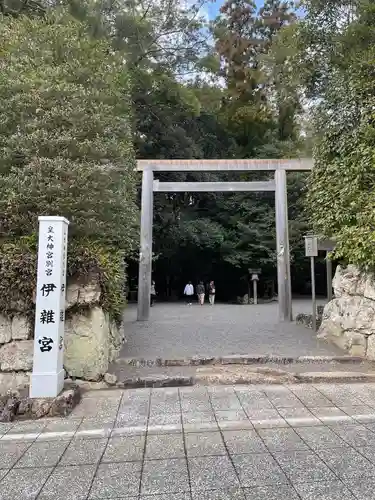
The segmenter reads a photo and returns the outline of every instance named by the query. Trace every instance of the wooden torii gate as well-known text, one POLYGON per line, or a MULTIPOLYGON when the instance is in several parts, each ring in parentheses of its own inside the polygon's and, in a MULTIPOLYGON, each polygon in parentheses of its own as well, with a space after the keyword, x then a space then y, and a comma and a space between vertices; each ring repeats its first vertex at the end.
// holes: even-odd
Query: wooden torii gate
POLYGON ((138 306, 137 317, 138 321, 145 321, 149 319, 150 313, 150 300, 152 265, 153 198, 153 192, 246 192, 275 191, 276 230, 279 319, 283 321, 292 321, 292 304, 290 270, 290 259, 288 225, 287 185, 286 176, 286 171, 308 171, 313 168, 313 159, 276 159, 270 160, 262 159, 223 160, 137 160, 137 170, 142 172, 141 225, 139 268, 138 291, 138 306), (217 172, 274 171, 274 179, 267 181, 245 182, 161 182, 154 179, 154 172, 181 172, 184 171, 213 171, 217 172))

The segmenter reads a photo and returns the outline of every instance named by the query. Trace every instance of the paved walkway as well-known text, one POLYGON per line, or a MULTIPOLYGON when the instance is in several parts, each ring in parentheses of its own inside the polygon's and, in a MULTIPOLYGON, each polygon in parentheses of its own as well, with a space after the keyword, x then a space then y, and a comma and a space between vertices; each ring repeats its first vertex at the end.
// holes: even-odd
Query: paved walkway
MULTIPOLYGON (((253 355, 270 354, 285 356, 322 355, 343 354, 340 350, 316 339, 316 335, 312 331, 294 323, 282 323, 278 321, 277 303, 247 306, 218 304, 213 307, 206 305, 202 307, 195 305, 189 307, 183 304, 156 304, 151 310, 151 318, 149 322, 136 322, 136 305, 129 306, 124 315, 126 343, 121 352, 122 357, 164 358, 187 357, 198 355, 217 356, 235 354, 249 354, 253 355)), ((294 312, 309 312, 312 304, 308 301, 295 301, 294 312)))
POLYGON ((154 500, 375 500, 375 384, 319 385, 202 387, 88 393, 69 418, 0 425, 0 500, 82 500, 95 499, 154 500))

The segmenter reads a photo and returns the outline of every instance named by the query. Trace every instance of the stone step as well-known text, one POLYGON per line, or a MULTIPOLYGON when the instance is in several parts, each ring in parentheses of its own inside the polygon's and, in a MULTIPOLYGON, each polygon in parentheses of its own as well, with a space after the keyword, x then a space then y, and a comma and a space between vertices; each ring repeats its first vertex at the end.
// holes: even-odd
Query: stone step
POLYGON ((124 366, 143 367, 180 367, 191 366, 214 365, 244 365, 275 364, 279 365, 292 364, 356 364, 370 363, 357 356, 346 355, 338 356, 303 356, 293 357, 274 355, 259 355, 235 354, 237 355, 217 356, 196 356, 184 358, 175 358, 171 359, 155 358, 151 359, 139 358, 131 358, 119 357, 112 365, 113 368, 124 366))
POLYGON ((126 388, 155 387, 169 387, 193 385, 236 384, 291 384, 329 382, 375 382, 375 364, 358 358, 340 357, 335 360, 320 357, 318 358, 307 358, 304 363, 300 357, 289 363, 272 361, 267 363, 263 360, 257 363, 253 362, 249 364, 229 362, 218 364, 209 363, 205 364, 176 366, 164 365, 133 365, 123 362, 113 363, 110 372, 105 377, 105 382, 95 384, 82 382, 83 386, 89 389, 113 387, 126 388))

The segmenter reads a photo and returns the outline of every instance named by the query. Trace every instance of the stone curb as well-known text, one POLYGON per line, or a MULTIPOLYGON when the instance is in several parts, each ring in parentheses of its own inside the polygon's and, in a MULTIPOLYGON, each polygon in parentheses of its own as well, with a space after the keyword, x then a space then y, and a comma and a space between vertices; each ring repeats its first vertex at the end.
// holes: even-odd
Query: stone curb
POLYGON ((317 363, 345 363, 349 364, 352 363, 359 364, 363 362, 369 363, 369 360, 356 356, 310 356, 288 357, 273 355, 240 355, 235 355, 215 357, 209 356, 196 356, 189 358, 163 359, 161 358, 148 359, 140 358, 118 358, 115 363, 135 367, 166 367, 216 365, 242 365, 263 364, 274 363, 272 364, 317 363))
POLYGON ((286 372, 282 370, 275 371, 273 370, 262 372, 260 368, 247 373, 217 373, 213 372, 203 373, 199 373, 195 376, 182 376, 152 375, 141 377, 133 377, 120 380, 114 385, 110 385, 102 383, 92 383, 86 387, 83 383, 80 389, 84 392, 88 390, 127 389, 148 388, 184 387, 198 385, 252 385, 279 384, 325 383, 375 382, 375 373, 329 372, 310 372, 300 373, 286 372))
POLYGON ((278 375, 272 375, 262 374, 254 372, 248 375, 239 376, 236 378, 217 375, 210 376, 184 377, 179 376, 175 377, 161 376, 157 375, 155 376, 139 377, 118 382, 115 387, 124 389, 145 388, 178 387, 200 385, 237 385, 242 384, 246 385, 265 384, 295 384, 306 383, 363 382, 375 382, 375 374, 340 372, 321 372, 291 373, 286 373, 278 375))

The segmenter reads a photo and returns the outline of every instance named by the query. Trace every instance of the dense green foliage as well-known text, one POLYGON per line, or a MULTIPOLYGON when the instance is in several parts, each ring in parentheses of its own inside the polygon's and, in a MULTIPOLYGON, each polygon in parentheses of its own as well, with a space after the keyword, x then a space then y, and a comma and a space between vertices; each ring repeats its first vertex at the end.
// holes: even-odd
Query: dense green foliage
POLYGON ((135 249, 137 233, 137 211, 135 201, 134 155, 131 143, 129 92, 129 79, 120 53, 113 53, 105 39, 95 39, 88 35, 86 26, 62 11, 57 10, 44 18, 10 16, 0 22, 0 106, 2 111, 0 119, 0 224, 1 250, 0 281, 1 285, 0 308, 6 310, 12 309, 13 293, 23 295, 28 310, 30 308, 35 278, 35 248, 33 244, 38 224, 38 215, 64 215, 71 221, 69 265, 72 275, 85 276, 89 271, 98 275, 104 291, 103 301, 106 308, 116 316, 120 313, 124 275, 123 261, 135 249))
POLYGON ((319 99, 313 109, 315 140, 315 168, 309 184, 308 203, 309 212, 316 231, 324 236, 337 238, 336 257, 364 268, 375 269, 375 215, 374 206, 375 166, 374 143, 375 132, 374 121, 374 105, 375 85, 373 72, 375 57, 375 7, 372 1, 364 0, 348 1, 338 0, 325 3, 315 0, 305 1, 308 15, 300 24, 297 35, 296 54, 305 87, 311 97, 319 99))
MULTIPOLYGON (((205 2, 183 6, 179 0, 151 0, 141 3, 136 0, 49 0, 43 1, 3 0, 1 4, 7 11, 0 24, 8 34, 22 32, 13 42, 16 56, 0 78, 0 98, 6 112, 0 122, 1 171, 4 176, 3 195, 0 207, 2 230, 10 239, 34 234, 36 227, 35 213, 63 213, 73 221, 71 235, 78 240, 98 244, 104 250, 114 248, 127 258, 134 288, 137 275, 136 252, 136 212, 133 200, 135 184, 129 129, 129 94, 131 101, 133 144, 136 158, 283 158, 305 155, 307 143, 301 135, 302 116, 300 75, 295 75, 293 59, 301 53, 300 22, 291 1, 266 0, 259 9, 252 0, 237 0, 223 3, 217 19, 207 22, 202 14, 205 2), (58 18, 61 7, 69 12, 71 17, 58 18), (58 65, 51 58, 51 51, 58 51, 58 65), (30 15, 30 20, 23 19, 20 13, 30 15), (77 44, 78 31, 83 41, 77 44), (25 38, 25 26, 31 33, 25 38), (68 60, 68 50, 75 56, 68 60), (48 23, 39 19, 46 15, 48 23)), ((247 292, 248 268, 262 267, 261 294, 266 289, 267 279, 276 284, 274 197, 268 193, 250 194, 179 193, 155 196, 154 275, 160 295, 180 293, 186 279, 215 279, 224 299, 247 292)), ((304 290, 309 265, 303 254, 303 236, 308 226, 302 207, 302 192, 306 183, 305 174, 288 174, 292 275, 297 291, 304 290)), ((218 174, 197 172, 193 174, 161 174, 162 180, 259 180, 269 178, 269 174, 218 174)), ((301 74, 308 75, 308 65, 300 64, 301 74)))

